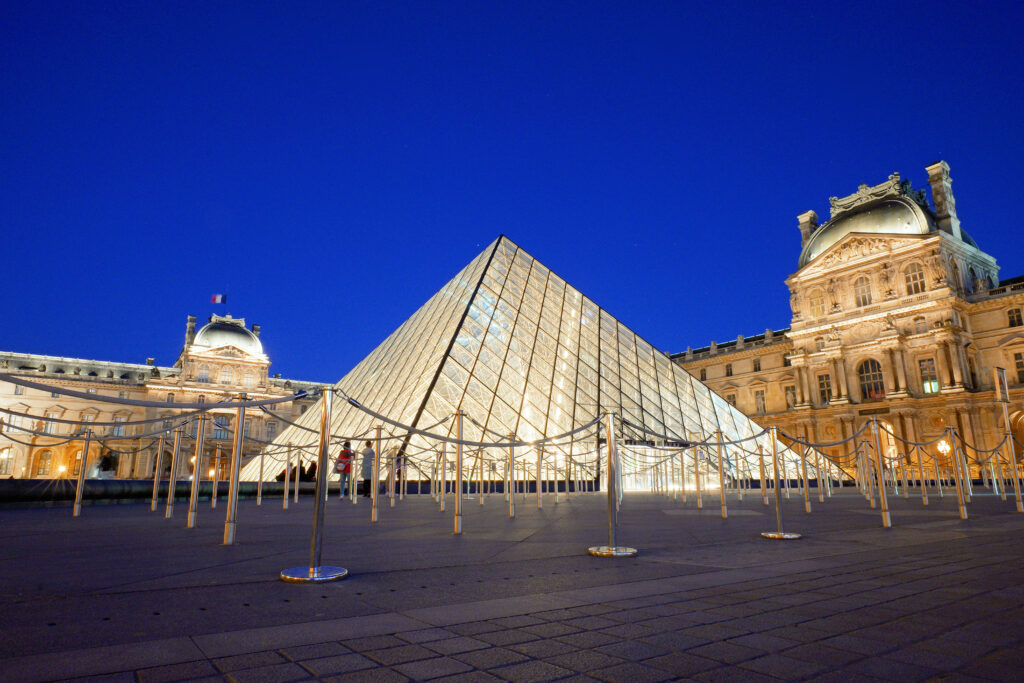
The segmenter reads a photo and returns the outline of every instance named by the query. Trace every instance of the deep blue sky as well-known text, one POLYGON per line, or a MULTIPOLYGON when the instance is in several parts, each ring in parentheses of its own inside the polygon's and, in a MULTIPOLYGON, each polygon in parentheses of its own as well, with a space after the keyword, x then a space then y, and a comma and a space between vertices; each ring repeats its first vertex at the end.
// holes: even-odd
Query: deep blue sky
POLYGON ((800 252, 796 215, 811 208, 827 219, 829 197, 882 181, 895 169, 925 187, 924 166, 940 158, 950 162, 961 223, 1001 265, 1003 278, 1024 274, 1020 214, 1024 163, 1024 3, 919 2, 747 3, 452 2, 7 2, 0 4, 0 217, 4 250, 2 349, 120 361, 173 363, 182 345, 186 314, 230 313, 261 324, 273 371, 299 379, 336 381, 501 232, 656 345, 670 353, 790 324, 786 286, 800 252), (213 307, 208 297, 223 291, 229 306, 213 307))

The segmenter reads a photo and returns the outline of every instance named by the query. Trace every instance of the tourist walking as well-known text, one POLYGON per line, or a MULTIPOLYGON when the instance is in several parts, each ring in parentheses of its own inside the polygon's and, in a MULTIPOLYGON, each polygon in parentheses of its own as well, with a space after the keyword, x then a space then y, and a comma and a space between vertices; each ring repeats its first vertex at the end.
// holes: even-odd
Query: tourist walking
POLYGON ((345 441, 342 448, 337 457, 334 467, 334 471, 340 475, 339 485, 340 483, 339 496, 342 497, 348 494, 348 488, 351 482, 351 472, 354 455, 352 450, 350 441, 345 441))
POLYGON ((371 497, 371 480, 373 476, 374 462, 376 455, 372 446, 372 441, 368 440, 365 443, 365 447, 360 454, 362 458, 361 469, 362 478, 364 482, 363 492, 362 497, 371 497))

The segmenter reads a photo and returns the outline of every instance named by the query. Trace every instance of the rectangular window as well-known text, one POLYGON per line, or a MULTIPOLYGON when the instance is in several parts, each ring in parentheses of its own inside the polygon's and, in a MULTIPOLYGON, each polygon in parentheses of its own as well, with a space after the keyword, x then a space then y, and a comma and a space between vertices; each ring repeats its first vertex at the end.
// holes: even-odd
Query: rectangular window
POLYGON ((726 364, 725 369, 725 377, 729 377, 733 376, 733 369, 732 364, 726 364))
POLYGON ((919 360, 919 365, 923 391, 926 394, 935 394, 939 392, 939 383, 934 359, 930 358, 919 360))
POLYGON ((832 390, 830 374, 826 373, 818 376, 819 400, 822 407, 827 406, 830 402, 832 398, 832 390))
POLYGON ((11 448, 5 448, 0 451, 0 475, 11 475, 13 468, 13 456, 11 448))
POLYGON ((119 399, 120 398, 128 398, 128 392, 124 391, 120 391, 118 394, 119 399))
POLYGON ((124 423, 127 419, 123 416, 115 416, 113 419, 114 424, 111 429, 111 436, 124 436, 125 432, 124 425, 119 423, 124 423))
POLYGON ((765 394, 764 390, 755 390, 755 410, 756 414, 761 415, 766 414, 765 394))
POLYGON ((54 398, 58 398, 62 395, 58 392, 51 392, 51 397, 54 398))
POLYGON ((815 338, 815 347, 818 352, 824 351, 825 345, 825 340, 823 337, 815 338))
POLYGON ((57 430, 57 423, 50 421, 59 418, 59 414, 55 412, 53 413, 47 413, 43 431, 47 434, 54 434, 57 430))
POLYGON ((734 394, 728 394, 726 397, 727 402, 731 405, 735 407, 736 405, 736 395, 734 394))
POLYGON ((96 394, 96 389, 94 388, 88 388, 87 391, 87 393, 92 394, 96 394))
POLYGON ((74 460, 72 468, 72 476, 77 476, 80 470, 82 457, 82 450, 78 450, 75 454, 74 460))
POLYGON ((244 437, 249 439, 251 424, 251 420, 245 420, 244 425, 244 437))
POLYGON ((267 440, 273 440, 276 434, 277 424, 276 422, 268 422, 266 432, 267 440))
POLYGON ((784 355, 783 358, 783 367, 791 367, 791 360, 788 356, 784 355))
POLYGON ((228 422, 227 418, 222 417, 218 417, 214 419, 213 439, 225 441, 230 438, 228 427, 228 422))
POLYGON ((796 390, 794 386, 786 386, 784 390, 787 409, 792 409, 796 404, 796 390))
POLYGON ((760 372, 761 370, 761 363, 760 359, 754 359, 753 362, 753 372, 760 372))
POLYGON ((1020 308, 1013 308, 1008 311, 1008 323, 1009 327, 1016 327, 1024 325, 1024 319, 1022 319, 1022 313, 1020 308))
POLYGON ((699 378, 702 382, 707 380, 707 376, 706 369, 701 369, 699 373, 699 378))
POLYGON ((1024 384, 1024 353, 1015 353, 1014 357, 1018 378, 1018 384, 1024 384))
POLYGON ((25 390, 23 386, 18 385, 14 385, 14 395, 23 395, 25 390))

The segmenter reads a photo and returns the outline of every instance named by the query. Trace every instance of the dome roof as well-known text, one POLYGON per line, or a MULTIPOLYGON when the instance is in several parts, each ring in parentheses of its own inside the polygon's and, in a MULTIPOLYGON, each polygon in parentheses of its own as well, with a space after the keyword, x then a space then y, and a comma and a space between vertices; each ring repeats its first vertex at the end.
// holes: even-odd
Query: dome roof
POLYGON ((853 210, 844 212, 824 224, 814 232, 805 245, 800 257, 799 264, 801 268, 835 244, 848 234, 855 233, 923 235, 937 229, 932 217, 915 202, 903 196, 891 196, 864 204, 853 210))
POLYGON ((215 318, 199 330, 194 339, 193 346, 210 349, 228 346, 233 346, 248 354, 260 356, 264 354, 262 345, 257 336, 244 326, 244 320, 230 321, 215 318))

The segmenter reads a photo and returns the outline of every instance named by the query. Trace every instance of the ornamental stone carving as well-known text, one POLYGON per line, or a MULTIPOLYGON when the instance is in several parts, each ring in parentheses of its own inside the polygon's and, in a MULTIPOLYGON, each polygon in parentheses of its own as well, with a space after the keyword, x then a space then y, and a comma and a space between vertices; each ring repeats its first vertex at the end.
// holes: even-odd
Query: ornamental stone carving
POLYGON ((847 241, 825 254, 821 262, 822 267, 826 268, 845 263, 854 259, 868 256, 886 250, 889 245, 889 240, 874 238, 856 238, 847 241))
POLYGON ((946 283, 948 274, 946 262, 942 255, 936 251, 929 255, 926 262, 926 265, 932 277, 934 289, 946 283))

